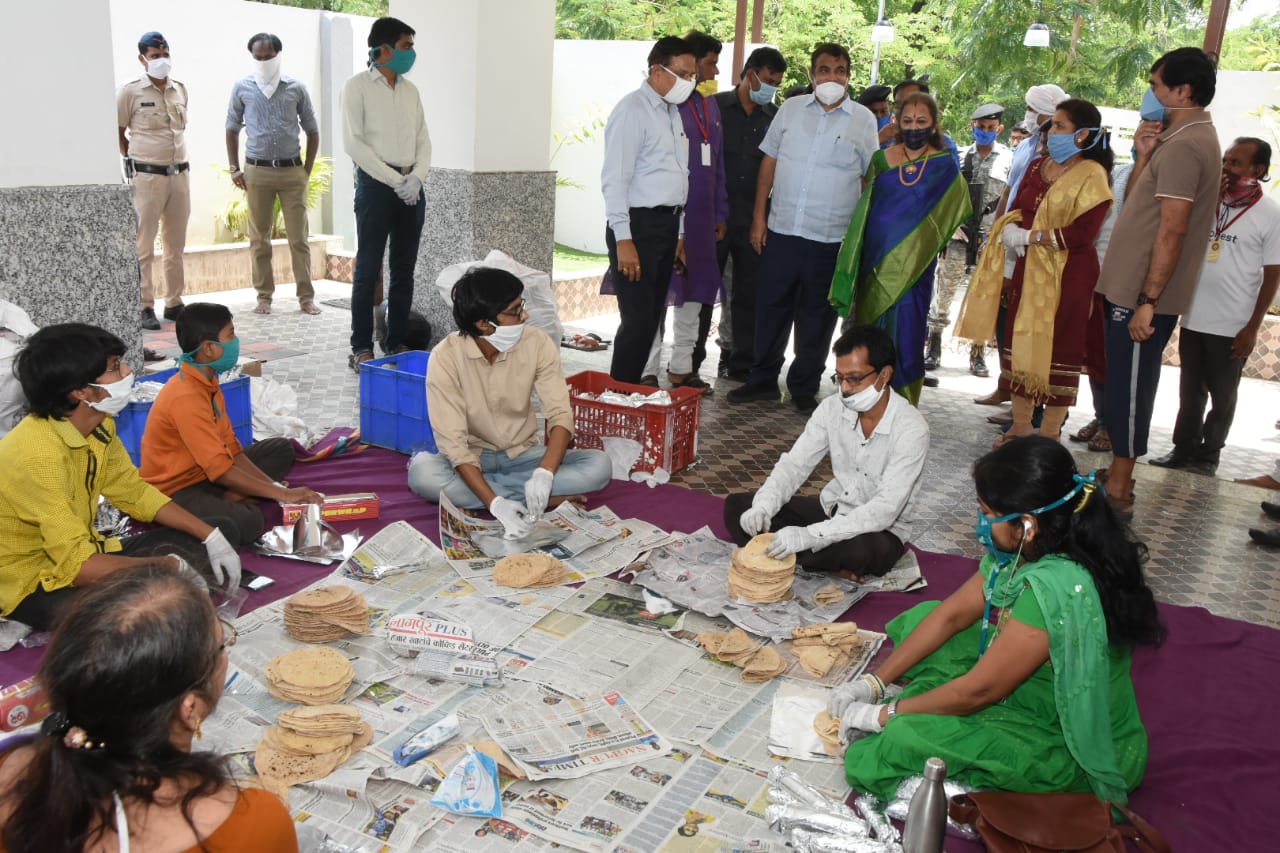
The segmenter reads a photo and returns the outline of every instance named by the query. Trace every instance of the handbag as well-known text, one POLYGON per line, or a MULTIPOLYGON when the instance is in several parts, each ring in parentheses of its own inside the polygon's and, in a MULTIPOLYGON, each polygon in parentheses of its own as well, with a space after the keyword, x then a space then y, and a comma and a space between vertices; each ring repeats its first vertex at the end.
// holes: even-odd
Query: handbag
POLYGON ((958 795, 951 798, 949 811, 952 820, 972 826, 990 853, 1050 853, 1054 851, 1090 853, 1126 853, 1125 839, 1131 840, 1142 853, 1171 853, 1171 847, 1152 825, 1125 807, 1103 801, 1090 793, 1021 793, 992 791, 958 795), (1127 818, 1128 823, 1117 824, 1112 821, 1112 805, 1127 818))

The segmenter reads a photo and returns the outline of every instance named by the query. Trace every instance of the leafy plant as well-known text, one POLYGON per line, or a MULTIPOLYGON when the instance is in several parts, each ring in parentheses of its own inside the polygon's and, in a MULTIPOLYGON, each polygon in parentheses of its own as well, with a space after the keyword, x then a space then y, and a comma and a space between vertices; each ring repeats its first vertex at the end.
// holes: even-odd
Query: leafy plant
MULTIPOLYGON (((225 242, 242 242, 248 240, 249 210, 244 192, 238 192, 215 216, 216 223, 226 236, 225 242)), ((306 205, 308 210, 316 208, 330 188, 333 171, 332 158, 318 157, 315 161, 307 182, 306 195, 306 205)), ((283 238, 286 234, 280 199, 275 197, 271 238, 283 238)), ((229 178, 231 170, 225 165, 213 164, 213 168, 229 178)))
MULTIPOLYGON (((553 133, 553 140, 556 144, 549 159, 552 164, 563 148, 567 145, 581 144, 591 139, 605 127, 607 119, 600 105, 593 103, 586 108, 587 114, 567 134, 553 133)), ((561 176, 557 171, 556 187, 567 187, 577 189, 584 189, 581 183, 561 176)))

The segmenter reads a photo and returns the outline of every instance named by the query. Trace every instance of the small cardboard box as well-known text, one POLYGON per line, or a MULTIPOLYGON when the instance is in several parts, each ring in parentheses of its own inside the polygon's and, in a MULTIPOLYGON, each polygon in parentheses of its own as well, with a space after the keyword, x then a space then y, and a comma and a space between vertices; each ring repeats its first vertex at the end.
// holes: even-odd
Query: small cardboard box
MULTIPOLYGON (((379 497, 374 493, 352 493, 339 495, 327 495, 321 507, 321 518, 326 521, 358 521, 379 518, 379 497)), ((292 523, 304 514, 309 505, 304 503, 282 505, 283 519, 286 524, 292 523)))
POLYGON ((0 730, 13 731, 44 719, 49 714, 49 702, 43 687, 32 676, 0 690, 0 730))

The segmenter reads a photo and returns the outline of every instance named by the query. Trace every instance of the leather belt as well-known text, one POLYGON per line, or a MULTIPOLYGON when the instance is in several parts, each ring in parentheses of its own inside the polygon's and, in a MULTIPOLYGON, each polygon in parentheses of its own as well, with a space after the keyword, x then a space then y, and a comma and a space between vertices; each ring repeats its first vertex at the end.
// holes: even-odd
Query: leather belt
POLYGON ((132 166, 136 172, 171 176, 189 170, 189 163, 185 162, 169 165, 157 165, 137 162, 135 161, 132 166))
POLYGON ((412 173, 414 167, 413 165, 407 166, 398 166, 391 164, 386 164, 400 174, 406 176, 412 173))
POLYGON ((249 165, 260 167, 285 168, 286 167, 299 167, 303 165, 303 161, 301 157, 297 157, 285 159, 262 159, 246 157, 245 162, 249 165))
POLYGON ((643 207, 634 209, 648 211, 656 213, 679 216, 684 212, 684 205, 659 205, 661 206, 643 207))

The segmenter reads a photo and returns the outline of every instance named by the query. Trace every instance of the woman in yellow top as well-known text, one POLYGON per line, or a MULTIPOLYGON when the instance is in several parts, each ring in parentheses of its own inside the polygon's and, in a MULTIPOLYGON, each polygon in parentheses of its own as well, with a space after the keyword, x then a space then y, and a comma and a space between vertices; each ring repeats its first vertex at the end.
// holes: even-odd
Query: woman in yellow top
POLYGON ((1006 346, 1001 353, 1002 378, 1009 381, 1013 398, 1013 424, 1000 442, 1033 433, 1032 416, 1036 404, 1047 406, 1039 434, 1057 440, 1069 406, 1074 405, 1084 365, 1086 334, 1099 268, 1095 242, 1112 201, 1109 178, 1114 159, 1098 108, 1083 99, 1068 99, 1057 106, 1047 138, 1048 154, 1031 163, 1007 214, 996 221, 970 285, 971 290, 958 325, 957 336, 975 342, 993 339, 1007 253, 1016 257, 1008 299, 1006 346))

